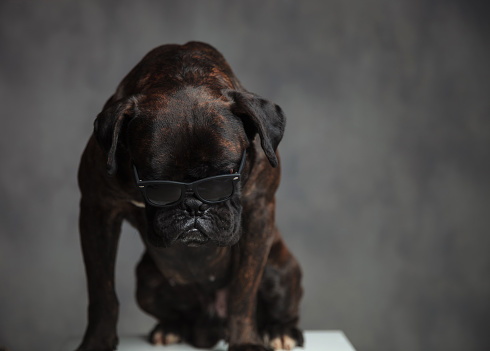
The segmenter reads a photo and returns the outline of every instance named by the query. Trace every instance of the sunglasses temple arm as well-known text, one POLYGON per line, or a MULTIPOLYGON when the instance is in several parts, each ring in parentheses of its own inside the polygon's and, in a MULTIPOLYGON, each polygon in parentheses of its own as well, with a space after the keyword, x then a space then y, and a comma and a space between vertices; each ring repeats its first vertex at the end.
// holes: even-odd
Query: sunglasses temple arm
POLYGON ((241 162, 239 168, 238 173, 241 173, 245 163, 246 157, 246 152, 247 150, 245 149, 243 154, 241 162))
POLYGON ((135 177, 136 183, 138 184, 142 181, 139 178, 139 176, 137 172, 137 170, 134 164, 133 165, 133 169, 135 177))

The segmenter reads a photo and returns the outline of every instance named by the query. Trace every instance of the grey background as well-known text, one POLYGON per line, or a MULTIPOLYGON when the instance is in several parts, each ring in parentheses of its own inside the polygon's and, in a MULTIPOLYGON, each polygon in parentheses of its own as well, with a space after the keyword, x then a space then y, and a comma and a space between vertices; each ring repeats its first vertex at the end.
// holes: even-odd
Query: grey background
MULTIPOLYGON (((476 1, 375 0, 329 1, 120 1, 116 2, 22 1, 0 2, 0 345, 18 350, 57 350, 66 339, 84 333, 86 304, 85 280, 77 230, 78 194, 76 175, 79 157, 92 130, 93 120, 120 80, 150 49, 161 44, 203 40, 220 49, 246 88, 278 103, 287 113, 289 125, 280 149, 283 161, 283 177, 278 199, 277 220, 287 242, 303 266, 305 291, 301 325, 306 329, 342 329, 358 350, 490 350, 490 183, 490 69, 488 6, 476 1)), ((154 321, 138 309, 134 301, 134 267, 143 249, 133 229, 124 226, 117 266, 117 289, 121 301, 120 334, 147 333, 154 321)))

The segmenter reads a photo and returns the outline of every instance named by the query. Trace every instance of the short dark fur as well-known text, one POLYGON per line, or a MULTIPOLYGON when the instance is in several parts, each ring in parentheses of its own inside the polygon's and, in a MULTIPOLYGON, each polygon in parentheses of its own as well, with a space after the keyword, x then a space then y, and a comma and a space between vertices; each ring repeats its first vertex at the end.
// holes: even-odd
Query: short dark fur
POLYGON ((122 221, 126 220, 138 230, 147 248, 137 268, 137 300, 142 309, 159 320, 153 333, 173 333, 196 347, 212 347, 219 339, 227 339, 231 351, 267 349, 262 337, 291 336, 299 346, 303 341, 302 332, 297 329, 299 301, 302 295, 300 267, 286 247, 275 224, 275 194, 280 178, 279 161, 276 150, 284 131, 285 117, 277 105, 245 90, 241 85, 220 53, 207 44, 191 42, 185 45, 165 45, 152 50, 123 80, 94 122, 94 132, 83 154, 79 170, 79 184, 82 195, 80 207, 80 233, 89 291, 88 327, 79 350, 114 350, 117 344, 116 326, 118 315, 118 302, 114 287, 114 265, 122 221), (247 153, 240 189, 229 201, 213 205, 204 204, 194 196, 188 196, 178 205, 165 208, 134 206, 144 200, 136 185, 132 169, 134 163, 142 180, 160 179, 190 182, 202 178, 236 171, 245 148, 247 153))

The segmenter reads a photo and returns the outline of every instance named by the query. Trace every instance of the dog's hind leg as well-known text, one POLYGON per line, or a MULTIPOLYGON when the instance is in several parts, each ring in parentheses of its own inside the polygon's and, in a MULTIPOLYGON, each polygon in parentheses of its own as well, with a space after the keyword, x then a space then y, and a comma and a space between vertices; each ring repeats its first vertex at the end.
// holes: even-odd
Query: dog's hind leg
POLYGON ((302 295, 301 278, 301 271, 299 265, 287 248, 281 238, 272 245, 259 289, 258 296, 258 309, 257 313, 259 329, 266 343, 276 350, 280 349, 285 350, 289 350, 297 346, 303 346, 303 335, 297 326, 299 318, 299 303, 302 295))

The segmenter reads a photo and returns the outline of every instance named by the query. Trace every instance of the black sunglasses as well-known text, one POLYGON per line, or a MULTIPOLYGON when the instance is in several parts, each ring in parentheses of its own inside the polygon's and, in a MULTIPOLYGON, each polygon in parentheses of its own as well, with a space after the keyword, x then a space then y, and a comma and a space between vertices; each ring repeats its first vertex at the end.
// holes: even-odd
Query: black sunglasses
POLYGON ((176 205, 182 201, 186 193, 192 193, 201 201, 208 204, 213 204, 222 202, 230 199, 236 190, 236 187, 240 180, 241 174, 246 158, 246 150, 245 150, 237 173, 214 176, 201 179, 194 182, 188 183, 171 181, 157 180, 142 181, 139 177, 135 165, 133 164, 136 182, 143 194, 147 202, 152 205, 159 207, 176 205))

